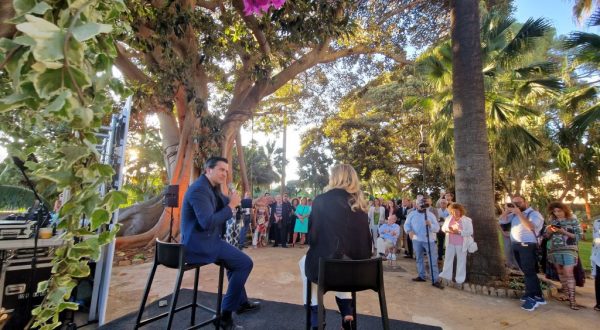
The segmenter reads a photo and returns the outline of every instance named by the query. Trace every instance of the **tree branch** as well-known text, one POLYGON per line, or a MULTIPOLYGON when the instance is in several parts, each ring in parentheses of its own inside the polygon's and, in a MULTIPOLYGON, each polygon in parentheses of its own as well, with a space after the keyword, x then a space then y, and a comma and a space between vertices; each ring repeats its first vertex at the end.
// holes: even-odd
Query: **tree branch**
POLYGON ((415 7, 420 4, 428 2, 428 0, 415 0, 409 3, 391 10, 383 15, 381 19, 377 22, 377 25, 381 26, 382 25, 388 20, 396 15, 414 8, 415 7))
POLYGON ((117 43, 116 45, 117 53, 114 63, 117 67, 123 74, 128 80, 132 80, 143 84, 150 83, 151 79, 146 74, 130 61, 127 55, 125 50, 121 44, 117 43))
POLYGON ((251 15, 247 16, 243 14, 244 6, 241 0, 234 0, 233 4, 236 10, 251 31, 257 42, 261 50, 266 56, 271 57, 271 49, 267 39, 264 33, 261 29, 258 22, 255 17, 251 15))

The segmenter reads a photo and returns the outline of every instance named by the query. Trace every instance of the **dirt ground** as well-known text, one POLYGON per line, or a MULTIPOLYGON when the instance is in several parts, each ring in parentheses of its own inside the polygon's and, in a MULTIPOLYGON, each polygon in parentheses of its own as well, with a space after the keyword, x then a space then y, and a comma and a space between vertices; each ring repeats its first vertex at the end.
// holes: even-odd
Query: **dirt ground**
MULTIPOLYGON (((585 288, 578 288, 577 298, 579 303, 587 307, 578 311, 570 310, 566 304, 549 299, 548 304, 530 312, 522 310, 518 300, 477 295, 450 288, 441 291, 427 283, 415 283, 410 280, 417 275, 414 259, 402 259, 395 262, 407 272, 387 271, 384 277, 389 318, 439 326, 445 329, 502 329, 506 328, 525 329, 598 329, 600 322, 600 312, 593 311, 594 299, 593 279, 587 279, 585 288)), ((254 260, 254 268, 246 285, 247 293, 250 298, 300 304, 302 303, 302 285, 299 274, 298 261, 306 252, 306 248, 267 248, 243 250, 254 260)), ((113 267, 106 320, 109 321, 138 310, 147 278, 151 268, 151 263, 113 267)), ((159 268, 155 277, 148 303, 171 293, 173 289, 176 271, 164 268, 159 268)), ((358 313, 379 316, 379 311, 377 294, 373 292, 359 292, 357 299, 358 313)), ((201 268, 200 290, 212 292, 216 292, 218 268, 213 265, 201 268)), ((183 287, 189 288, 193 287, 193 272, 188 272, 184 278, 183 287)), ((327 308, 336 309, 333 294, 326 294, 325 304, 327 308)))

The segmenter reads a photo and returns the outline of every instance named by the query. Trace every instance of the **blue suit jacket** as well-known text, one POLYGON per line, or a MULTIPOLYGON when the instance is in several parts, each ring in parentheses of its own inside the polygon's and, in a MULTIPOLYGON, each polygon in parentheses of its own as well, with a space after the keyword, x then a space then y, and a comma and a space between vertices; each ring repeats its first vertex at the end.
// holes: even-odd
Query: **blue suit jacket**
POLYGON ((222 194, 218 188, 218 198, 222 198, 223 206, 221 209, 217 209, 217 196, 215 196, 214 189, 205 175, 201 175, 188 189, 184 197, 181 213, 181 227, 182 243, 186 249, 186 262, 191 263, 211 263, 215 262, 222 246, 227 243, 221 239, 224 223, 233 216, 232 211, 228 206, 229 201, 227 197, 222 194))

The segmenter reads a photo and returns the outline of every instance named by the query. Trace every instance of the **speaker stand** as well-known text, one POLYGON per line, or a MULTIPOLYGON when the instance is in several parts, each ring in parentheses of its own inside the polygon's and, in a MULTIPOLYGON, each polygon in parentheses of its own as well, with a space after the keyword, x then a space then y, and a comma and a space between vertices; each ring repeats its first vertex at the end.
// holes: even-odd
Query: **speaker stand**
POLYGON ((173 207, 171 207, 170 214, 170 227, 169 231, 168 240, 169 242, 173 242, 178 243, 175 239, 172 234, 173 232, 173 224, 174 220, 173 211, 173 207))

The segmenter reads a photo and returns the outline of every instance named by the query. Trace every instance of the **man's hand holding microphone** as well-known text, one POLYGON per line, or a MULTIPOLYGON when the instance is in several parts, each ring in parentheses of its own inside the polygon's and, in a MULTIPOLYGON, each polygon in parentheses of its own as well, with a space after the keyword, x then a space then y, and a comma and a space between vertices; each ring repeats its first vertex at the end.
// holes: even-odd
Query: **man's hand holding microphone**
POLYGON ((228 186, 229 194, 228 199, 229 197, 229 203, 228 205, 231 209, 233 214, 234 212, 234 215, 236 211, 236 207, 240 205, 241 201, 241 197, 237 191, 236 192, 235 187, 233 183, 229 183, 228 186))

